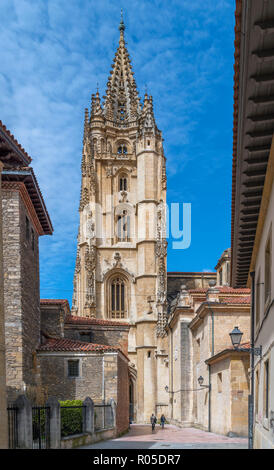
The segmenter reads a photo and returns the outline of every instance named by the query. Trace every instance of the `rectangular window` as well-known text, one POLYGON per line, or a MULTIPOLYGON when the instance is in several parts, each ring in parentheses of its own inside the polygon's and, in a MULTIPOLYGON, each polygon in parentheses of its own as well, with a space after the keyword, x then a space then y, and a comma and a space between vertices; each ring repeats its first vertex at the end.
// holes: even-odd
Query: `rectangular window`
POLYGON ((68 376, 71 377, 78 377, 79 375, 79 360, 69 360, 68 363, 68 376))
POLYGON ((267 360, 264 365, 264 414, 265 418, 268 418, 269 412, 268 413, 269 407, 269 360, 267 360))
POLYGON ((89 332, 81 332, 80 335, 80 340, 86 342, 91 342, 91 333, 89 332))
POLYGON ((268 238, 268 239, 265 250, 265 299, 265 304, 270 299, 271 283, 271 233, 268 238))
POLYGON ((257 327, 259 325, 260 317, 260 273, 259 273, 257 278, 255 294, 256 294, 255 305, 255 321, 257 327))

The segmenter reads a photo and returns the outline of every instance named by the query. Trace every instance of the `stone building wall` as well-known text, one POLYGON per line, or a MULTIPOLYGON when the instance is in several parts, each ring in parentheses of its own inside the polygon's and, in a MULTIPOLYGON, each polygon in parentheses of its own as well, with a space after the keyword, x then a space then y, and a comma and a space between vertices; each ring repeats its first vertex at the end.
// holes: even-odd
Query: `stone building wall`
POLYGON ((196 272, 167 272, 167 294, 169 298, 175 297, 179 292, 182 284, 186 286, 187 290, 192 289, 205 288, 209 288, 209 281, 216 281, 216 273, 214 272, 194 273, 196 272))
POLYGON ((37 359, 40 376, 40 383, 39 387, 40 397, 40 402, 45 403, 48 398, 54 396, 59 400, 72 400, 76 399, 83 400, 88 396, 97 404, 113 399, 117 405, 116 417, 117 431, 118 434, 128 429, 129 423, 129 391, 128 362, 126 358, 119 353, 115 352, 99 353, 92 353, 46 352, 38 351, 37 359), (80 363, 80 372, 79 377, 74 378, 68 377, 67 366, 67 362, 72 359, 79 359, 80 363))
POLYGON ((54 337, 64 337, 64 326, 65 312, 65 308, 64 304, 58 303, 42 303, 42 301, 40 305, 41 319, 41 331, 44 333, 54 337))
POLYGON ((32 399, 35 389, 35 372, 33 368, 33 354, 39 343, 40 335, 39 261, 38 244, 38 238, 35 230, 32 226, 31 221, 18 190, 9 190, 3 189, 2 207, 3 211, 4 289, 4 300, 6 317, 5 321, 7 380, 8 398, 11 402, 20 393, 27 393, 32 399), (28 241, 26 237, 26 216, 29 220, 30 236, 28 241))
POLYGON ((237 358, 231 360, 231 391, 232 427, 232 431, 237 434, 243 436, 248 436, 248 406, 249 384, 249 380, 250 358, 248 353, 245 357, 237 358))
POLYGON ((118 324, 115 326, 106 326, 108 325, 81 323, 83 324, 72 324, 66 323, 64 333, 65 337, 79 341, 89 341, 96 344, 113 346, 120 348, 123 353, 127 355, 128 353, 128 334, 129 326, 119 326, 118 324))
POLYGON ((4 301, 4 288, 3 265, 3 254, 2 231, 3 226, 2 213, 2 187, 1 174, 3 165, 0 161, 0 449, 7 448, 8 446, 8 432, 7 409, 6 379, 6 366, 5 343, 5 324, 4 301))
POLYGON ((128 363, 126 359, 118 355, 118 366, 117 389, 117 408, 116 417, 117 433, 119 434, 126 431, 129 426, 129 380, 128 363))
POLYGON ((40 391, 44 401, 49 397, 55 396, 60 400, 72 400, 77 399, 84 400, 88 395, 95 402, 102 402, 103 398, 103 366, 104 356, 101 354, 91 354, 63 353, 59 352, 51 353, 38 353, 37 357, 40 371, 40 391), (79 359, 80 363, 80 376, 75 378, 68 377, 67 368, 67 363, 69 359, 79 359))
POLYGON ((230 356, 216 363, 211 365, 211 384, 212 388, 211 395, 211 428, 212 432, 223 434, 225 435, 232 431, 232 423, 231 419, 232 415, 231 404, 231 365, 230 356))

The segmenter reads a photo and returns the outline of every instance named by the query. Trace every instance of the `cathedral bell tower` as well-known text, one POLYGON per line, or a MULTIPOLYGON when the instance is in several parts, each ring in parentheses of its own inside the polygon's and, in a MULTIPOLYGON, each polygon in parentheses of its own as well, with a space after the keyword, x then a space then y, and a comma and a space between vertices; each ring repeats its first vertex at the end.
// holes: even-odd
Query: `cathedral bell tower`
POLYGON ((167 362, 162 358, 167 354, 166 319, 166 297, 167 291, 165 222, 166 178, 165 159, 162 142, 162 135, 155 122, 152 97, 146 93, 142 104, 138 93, 130 60, 124 38, 125 25, 121 17, 119 46, 115 54, 107 84, 106 94, 102 103, 98 92, 92 96, 90 113, 85 109, 82 163, 82 179, 79 211, 80 215, 72 308, 72 315, 98 318, 107 320, 128 322, 130 326, 128 354, 133 368, 137 371, 132 379, 132 393, 134 397, 134 419, 140 422, 147 421, 152 412, 160 413, 160 403, 168 402, 164 388, 168 380, 167 362))

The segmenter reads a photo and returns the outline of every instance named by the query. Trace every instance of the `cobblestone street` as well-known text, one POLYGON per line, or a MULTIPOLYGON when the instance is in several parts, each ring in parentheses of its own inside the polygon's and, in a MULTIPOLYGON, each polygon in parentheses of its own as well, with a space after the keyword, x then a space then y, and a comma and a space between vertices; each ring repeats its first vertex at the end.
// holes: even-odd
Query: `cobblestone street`
POLYGON ((81 448, 100 449, 196 449, 247 449, 248 443, 247 438, 232 438, 212 433, 205 432, 194 428, 180 428, 173 425, 166 425, 163 431, 158 424, 153 434, 150 425, 136 425, 132 424, 129 432, 120 438, 104 441, 88 446, 81 448))

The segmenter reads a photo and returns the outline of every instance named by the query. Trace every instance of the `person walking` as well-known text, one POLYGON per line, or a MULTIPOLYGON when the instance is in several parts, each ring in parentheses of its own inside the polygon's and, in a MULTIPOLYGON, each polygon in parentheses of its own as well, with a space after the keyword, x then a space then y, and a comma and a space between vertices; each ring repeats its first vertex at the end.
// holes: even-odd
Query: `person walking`
POLYGON ((164 429, 164 425, 166 421, 166 419, 164 415, 165 414, 162 414, 160 420, 161 425, 162 429, 164 429))
POLYGON ((157 420, 156 416, 152 413, 150 420, 151 422, 152 428, 152 432, 154 431, 157 420))

